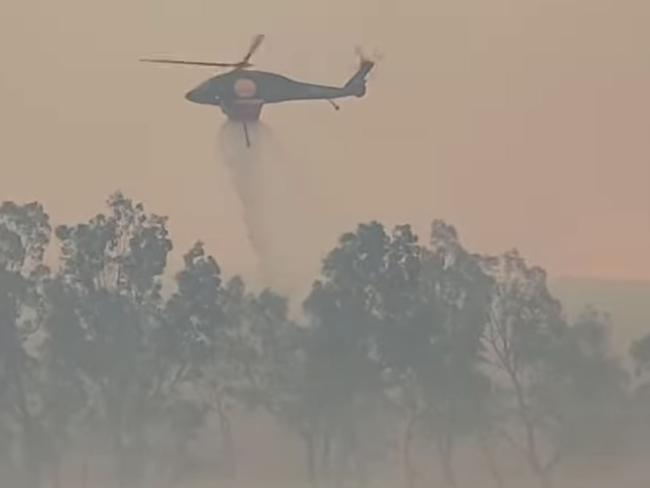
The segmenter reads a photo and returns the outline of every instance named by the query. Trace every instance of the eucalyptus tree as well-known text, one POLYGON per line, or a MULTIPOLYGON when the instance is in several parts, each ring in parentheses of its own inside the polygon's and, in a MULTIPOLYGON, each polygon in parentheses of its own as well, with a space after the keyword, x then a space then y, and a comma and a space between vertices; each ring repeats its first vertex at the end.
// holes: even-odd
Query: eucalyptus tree
POLYGON ((482 258, 485 270, 494 280, 487 327, 483 339, 493 378, 503 395, 511 398, 510 405, 517 416, 506 419, 501 429, 504 438, 523 455, 532 473, 544 488, 551 486, 553 470, 562 459, 562 451, 554 440, 553 435, 561 421, 559 412, 548 407, 538 393, 543 390, 568 331, 560 303, 548 290, 545 271, 540 268, 528 266, 524 259, 514 250, 501 256, 482 258))
MULTIPOLYGON (((41 319, 44 307, 42 289, 43 283, 50 273, 44 264, 44 255, 50 240, 51 228, 48 216, 40 204, 34 203, 19 205, 12 202, 4 202, 0 207, 0 427, 23 446, 17 468, 22 483, 28 488, 36 488, 41 485, 46 463, 51 453, 47 443, 48 437, 43 420, 43 391, 38 388, 43 374, 42 361, 35 349, 41 340, 41 319)), ((11 467, 14 463, 9 459, 4 465, 11 467)), ((4 449, 5 454, 10 455, 11 449, 4 449)))
POLYGON ((619 358, 614 352, 610 341, 611 319, 608 315, 592 307, 588 307, 581 312, 569 327, 548 371, 548 377, 538 394, 538 402, 544 405, 548 411, 555 412, 558 428, 553 439, 561 455, 563 464, 570 466, 587 462, 610 465, 623 459, 624 448, 632 426, 629 422, 631 412, 628 394, 630 383, 628 374, 619 358))
POLYGON ((378 286, 385 268, 385 258, 390 238, 380 223, 360 224, 355 232, 342 235, 337 245, 324 259, 320 278, 314 282, 312 289, 304 304, 311 331, 307 351, 308 370, 319 386, 312 391, 313 398, 308 402, 315 409, 311 414, 315 432, 319 432, 324 470, 328 471, 332 453, 337 455, 335 473, 339 476, 346 472, 354 472, 360 484, 367 481, 367 463, 360 436, 363 421, 369 421, 378 414, 383 400, 383 387, 382 370, 377 348, 377 339, 381 326, 381 316, 377 313, 380 300, 378 286))
POLYGON ((162 277, 172 245, 166 226, 166 218, 146 212, 143 205, 116 193, 107 200, 109 213, 96 215, 89 222, 70 226, 62 225, 55 230, 60 243, 61 264, 60 279, 74 300, 77 330, 68 334, 77 336, 75 354, 69 359, 76 362, 92 386, 94 396, 98 398, 97 412, 102 418, 115 460, 116 476, 120 486, 139 482, 146 474, 148 446, 147 428, 163 404, 158 397, 167 375, 166 366, 157 361, 156 333, 161 323, 161 295, 162 277))

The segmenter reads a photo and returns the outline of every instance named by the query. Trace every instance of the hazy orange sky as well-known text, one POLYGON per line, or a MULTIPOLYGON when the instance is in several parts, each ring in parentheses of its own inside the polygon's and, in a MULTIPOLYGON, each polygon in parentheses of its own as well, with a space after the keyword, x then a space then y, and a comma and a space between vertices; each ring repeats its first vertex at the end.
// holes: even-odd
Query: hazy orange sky
POLYGON ((291 165, 300 170, 302 191, 314 200, 305 208, 315 208, 309 228, 295 228, 295 245, 315 259, 356 222, 376 218, 391 224, 409 221, 424 233, 432 218, 445 218, 458 227, 466 244, 476 251, 499 252, 514 247, 556 276, 591 276, 637 279, 650 279, 650 48, 650 3, 646 0, 417 0, 241 1, 221 0, 56 0, 4 0, 0 11, 0 164, 0 199, 41 200, 56 222, 74 222, 100 211, 108 194, 120 188, 152 210, 168 216, 178 251, 185 250, 195 238, 203 239, 230 273, 251 267, 237 200, 215 157, 216 133, 224 118, 219 110, 190 104, 182 95, 212 74, 209 70, 140 64, 137 58, 160 54, 226 61, 240 57, 253 34, 263 31, 268 37, 255 59, 260 69, 278 70, 298 79, 331 84, 343 83, 355 68, 354 44, 377 48, 385 55, 369 82, 367 98, 345 102, 340 113, 320 102, 267 107, 263 115, 291 165))

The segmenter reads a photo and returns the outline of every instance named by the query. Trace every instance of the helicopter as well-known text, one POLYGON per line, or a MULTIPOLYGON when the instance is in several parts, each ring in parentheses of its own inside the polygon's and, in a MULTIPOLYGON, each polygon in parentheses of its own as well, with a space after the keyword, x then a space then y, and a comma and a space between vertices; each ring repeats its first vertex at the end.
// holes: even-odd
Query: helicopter
POLYGON ((213 77, 186 93, 185 97, 188 101, 203 105, 219 106, 230 120, 242 123, 246 144, 250 148, 248 125, 259 120, 264 105, 291 101, 326 100, 337 110, 341 109, 334 99, 353 96, 360 97, 365 95, 367 77, 375 64, 357 48, 357 53, 360 59, 358 69, 346 83, 340 87, 322 85, 293 80, 280 74, 248 69, 255 66, 249 61, 266 37, 261 33, 254 37, 250 46, 244 57, 239 62, 212 62, 166 59, 139 59, 143 62, 225 68, 231 68, 231 70, 213 77))

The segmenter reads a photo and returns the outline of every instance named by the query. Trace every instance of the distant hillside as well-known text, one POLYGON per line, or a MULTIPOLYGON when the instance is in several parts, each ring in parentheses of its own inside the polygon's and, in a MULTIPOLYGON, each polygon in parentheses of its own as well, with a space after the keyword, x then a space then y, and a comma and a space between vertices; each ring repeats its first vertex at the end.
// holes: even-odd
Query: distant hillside
POLYGON ((564 278, 551 281, 551 288, 558 298, 563 301, 567 314, 572 318, 588 305, 592 305, 601 310, 610 313, 613 322, 612 339, 615 347, 622 352, 626 352, 631 341, 645 334, 650 332, 650 281, 630 281, 581 278, 564 278))

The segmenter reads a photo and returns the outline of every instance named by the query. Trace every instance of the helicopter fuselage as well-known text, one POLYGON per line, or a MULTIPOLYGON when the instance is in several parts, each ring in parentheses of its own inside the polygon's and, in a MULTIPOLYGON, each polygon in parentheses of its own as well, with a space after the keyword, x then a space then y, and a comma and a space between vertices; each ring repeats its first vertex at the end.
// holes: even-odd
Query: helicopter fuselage
POLYGON ((250 122, 259 120, 263 105, 268 104, 304 100, 329 100, 352 96, 361 97, 366 93, 365 78, 374 63, 365 61, 353 77, 342 87, 329 86, 296 81, 282 75, 262 71, 238 69, 209 79, 187 93, 184 98, 194 103, 208 105, 219 106, 229 119, 241 122, 250 122))

